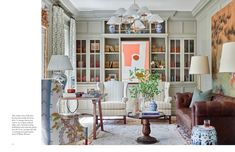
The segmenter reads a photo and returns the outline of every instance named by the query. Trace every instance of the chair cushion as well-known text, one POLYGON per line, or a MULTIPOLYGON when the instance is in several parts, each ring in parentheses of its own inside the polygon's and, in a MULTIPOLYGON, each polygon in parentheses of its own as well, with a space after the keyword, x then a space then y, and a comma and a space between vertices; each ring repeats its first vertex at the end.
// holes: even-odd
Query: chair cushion
POLYGON ((158 109, 171 109, 171 103, 161 102, 157 102, 157 105, 158 109))
POLYGON ((112 110, 125 109, 126 108, 126 104, 122 102, 118 101, 120 102, 114 101, 105 101, 107 102, 102 102, 101 104, 103 111, 105 109, 112 110))

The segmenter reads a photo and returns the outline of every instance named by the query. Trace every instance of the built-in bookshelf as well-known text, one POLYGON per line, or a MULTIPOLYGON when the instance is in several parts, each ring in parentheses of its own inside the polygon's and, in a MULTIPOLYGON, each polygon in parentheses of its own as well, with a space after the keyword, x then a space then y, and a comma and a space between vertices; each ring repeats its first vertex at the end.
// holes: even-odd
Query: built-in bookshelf
POLYGON ((115 80, 120 80, 120 58, 119 43, 119 39, 117 38, 105 38, 104 41, 105 41, 104 56, 104 71, 105 81, 107 81, 111 79, 112 78, 117 79, 115 80))
POLYGON ((167 77, 166 78, 167 72, 167 68, 166 66, 167 62, 167 57, 166 42, 166 38, 164 37, 152 37, 151 40, 151 55, 150 56, 151 60, 151 72, 155 72, 159 73, 160 78, 162 81, 166 81, 167 77))

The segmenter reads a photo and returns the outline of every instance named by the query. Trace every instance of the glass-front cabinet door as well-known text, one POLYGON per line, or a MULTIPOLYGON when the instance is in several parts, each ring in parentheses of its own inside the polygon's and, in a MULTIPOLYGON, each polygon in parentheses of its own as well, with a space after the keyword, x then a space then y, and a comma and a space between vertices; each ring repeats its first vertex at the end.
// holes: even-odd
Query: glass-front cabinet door
POLYGON ((84 82, 88 81, 86 79, 86 54, 87 50, 86 45, 86 40, 76 40, 76 62, 77 78, 77 82, 84 82))
POLYGON ((100 40, 90 40, 90 82, 100 82, 100 40))
POLYGON ((169 56, 169 81, 174 82, 181 82, 179 81, 186 82, 193 82, 194 80, 194 79, 193 75, 189 74, 189 70, 191 61, 191 57, 194 56, 195 52, 195 41, 194 39, 186 38, 170 38, 169 47, 170 51, 169 56))
POLYGON ((78 83, 89 82, 100 82, 100 73, 101 68, 100 63, 100 56, 101 58, 100 51, 101 53, 100 44, 101 43, 99 39, 88 39, 84 40, 76 40, 76 63, 77 77, 77 81, 78 83))
POLYGON ((184 39, 184 81, 186 82, 190 82, 194 81, 194 76, 191 74, 189 74, 189 70, 191 61, 191 57, 194 56, 195 50, 194 44, 194 40, 192 39, 184 39))
POLYGON ((169 80, 173 82, 175 81, 178 82, 180 81, 180 57, 181 57, 180 53, 181 47, 180 43, 180 39, 171 39, 170 42, 170 57, 169 61, 170 67, 169 66, 170 72, 169 70, 170 75, 169 80))

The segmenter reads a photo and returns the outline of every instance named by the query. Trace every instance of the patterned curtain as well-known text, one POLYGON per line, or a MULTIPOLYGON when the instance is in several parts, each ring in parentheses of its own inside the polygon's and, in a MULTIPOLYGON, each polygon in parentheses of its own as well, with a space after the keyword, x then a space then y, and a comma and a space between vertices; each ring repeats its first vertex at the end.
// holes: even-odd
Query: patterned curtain
POLYGON ((69 56, 71 63, 73 67, 73 70, 69 70, 68 73, 68 78, 67 87, 70 88, 76 88, 76 82, 75 84, 76 80, 76 24, 74 19, 72 17, 70 20, 70 34, 69 32, 70 37, 69 46, 70 44, 69 48, 70 48, 69 52, 69 56))
POLYGON ((64 55, 64 48, 65 50, 64 42, 64 13, 63 9, 57 6, 53 6, 53 11, 52 28, 53 28, 52 31, 53 35, 52 42, 53 50, 52 48, 53 54, 64 55))

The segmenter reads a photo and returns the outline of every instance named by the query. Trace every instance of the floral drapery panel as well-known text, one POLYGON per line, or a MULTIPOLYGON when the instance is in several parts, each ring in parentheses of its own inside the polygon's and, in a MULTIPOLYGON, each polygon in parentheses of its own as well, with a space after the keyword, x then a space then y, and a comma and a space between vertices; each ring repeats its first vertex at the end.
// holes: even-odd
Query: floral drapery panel
POLYGON ((76 86, 76 82, 75 84, 76 80, 76 49, 75 51, 76 43, 76 24, 74 19, 72 17, 70 20, 70 31, 69 36, 70 34, 69 52, 69 56, 71 63, 73 67, 73 70, 68 71, 68 82, 67 87, 71 88, 75 88, 76 86))
POLYGON ((61 8, 57 6, 53 6, 53 11, 52 28, 53 28, 52 31, 53 39, 52 37, 53 49, 52 48, 53 53, 51 54, 63 55, 64 53, 65 46, 64 45, 64 10, 61 8))

